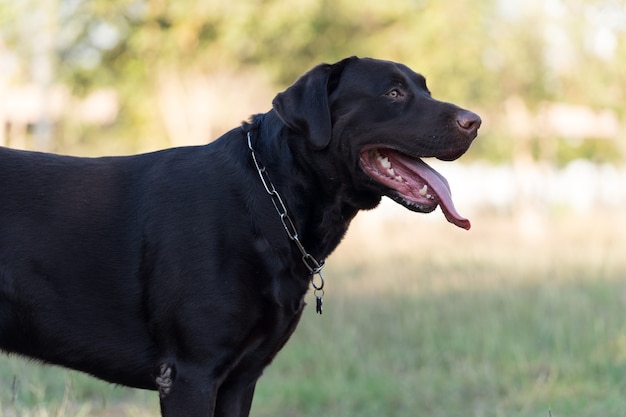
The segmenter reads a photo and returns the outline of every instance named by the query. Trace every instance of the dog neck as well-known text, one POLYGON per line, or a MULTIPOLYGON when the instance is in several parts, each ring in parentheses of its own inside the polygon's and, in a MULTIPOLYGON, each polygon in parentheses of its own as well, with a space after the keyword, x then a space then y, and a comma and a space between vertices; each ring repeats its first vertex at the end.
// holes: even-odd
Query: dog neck
POLYGON ((309 273, 311 286, 313 287, 316 300, 316 312, 322 314, 322 302, 324 291, 324 279, 322 271, 326 261, 319 261, 307 251, 300 240, 299 234, 280 193, 276 188, 265 166, 261 161, 254 149, 252 142, 252 134, 250 130, 246 134, 248 148, 253 162, 265 190, 270 197, 278 216, 287 235, 297 248, 302 256, 302 261, 309 273))
POLYGON ((318 259, 326 259, 339 244, 346 232, 351 221, 361 208, 374 208, 381 199, 378 195, 374 203, 368 202, 364 205, 354 197, 353 192, 340 175, 324 172, 319 169, 322 160, 326 158, 325 151, 310 150, 306 145, 307 139, 289 129, 274 112, 254 116, 252 123, 244 125, 244 142, 247 131, 251 131, 254 149, 263 162, 286 206, 291 211, 290 215, 299 233, 299 237, 305 248, 318 259))

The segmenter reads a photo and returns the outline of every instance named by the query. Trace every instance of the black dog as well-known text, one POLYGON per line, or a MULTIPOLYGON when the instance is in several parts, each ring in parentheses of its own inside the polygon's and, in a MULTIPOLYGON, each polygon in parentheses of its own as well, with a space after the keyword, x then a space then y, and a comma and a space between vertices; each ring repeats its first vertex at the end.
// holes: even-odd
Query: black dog
POLYGON ((482 121, 476 114, 432 98, 423 77, 402 64, 350 57, 333 65, 318 65, 273 100, 273 109, 205 146, 179 148, 128 157, 80 158, 0 148, 0 349, 79 370, 114 383, 159 391, 163 417, 248 416, 256 381, 294 331, 304 307, 303 299, 312 279, 321 303, 321 261, 335 249, 358 210, 374 208, 385 194, 411 210, 429 213, 439 204, 448 221, 467 229, 470 223, 455 211, 446 180, 422 161, 421 156, 453 161, 467 151, 482 121))

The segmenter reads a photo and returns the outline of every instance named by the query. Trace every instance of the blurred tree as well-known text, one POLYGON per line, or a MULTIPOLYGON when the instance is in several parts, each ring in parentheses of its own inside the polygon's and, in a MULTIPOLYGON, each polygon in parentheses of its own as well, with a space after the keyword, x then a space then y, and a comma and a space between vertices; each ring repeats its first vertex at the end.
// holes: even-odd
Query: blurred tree
MULTIPOLYGON (((141 137, 163 140, 167 125, 171 141, 176 130, 185 128, 167 121, 172 108, 178 106, 181 114, 191 114, 198 106, 198 95, 207 88, 204 84, 211 75, 225 72, 236 73, 253 67, 269 73, 277 88, 284 88, 303 72, 319 62, 332 62, 350 55, 371 56, 403 62, 426 75, 436 97, 474 108, 487 115, 483 138, 472 153, 493 159, 509 157, 514 147, 503 118, 504 104, 512 97, 533 113, 548 101, 564 101, 611 109, 625 117, 626 82, 621 73, 626 60, 626 15, 621 0, 487 0, 473 1, 395 0, 388 2, 365 0, 180 0, 173 2, 156 0, 49 0, 55 7, 56 30, 54 66, 57 78, 71 87, 76 94, 84 94, 101 86, 114 86, 121 96, 123 105, 121 116, 113 130, 131 143, 141 137), (168 107, 162 98, 164 88, 179 99, 168 107)), ((36 0, 0 0, 0 39, 18 56, 23 67, 31 52, 34 27, 28 11, 35 6, 36 0)), ((29 78, 29 71, 14 71, 13 82, 29 78)), ((182 132, 182 137, 198 135, 193 132, 182 132)), ((192 117, 200 120, 206 115, 201 112, 192 117)))

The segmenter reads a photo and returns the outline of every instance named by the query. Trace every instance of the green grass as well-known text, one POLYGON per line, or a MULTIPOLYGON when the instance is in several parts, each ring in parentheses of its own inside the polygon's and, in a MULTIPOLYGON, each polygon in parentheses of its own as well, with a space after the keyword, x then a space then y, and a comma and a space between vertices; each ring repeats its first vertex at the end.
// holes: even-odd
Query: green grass
MULTIPOLYGON (((626 408, 626 240, 624 222, 620 217, 605 219, 557 218, 543 225, 544 235, 517 234, 520 225, 507 218, 474 220, 475 227, 468 234, 442 222, 425 221, 420 215, 406 220, 382 220, 382 227, 367 227, 367 216, 328 263, 324 314, 318 317, 309 306, 297 331, 259 382, 251 415, 258 417, 358 416, 393 416, 622 417, 626 408)), ((158 416, 156 394, 113 386, 79 374, 32 364, 16 358, 1 357, 0 362, 0 416, 158 416), (12 389, 14 377, 19 383, 12 389)))
POLYGON ((594 283, 473 292, 452 292, 444 294, 406 297, 398 296, 379 298, 342 298, 327 301, 327 317, 306 316, 297 334, 267 372, 258 390, 256 416, 313 416, 317 415, 400 416, 412 415, 447 416, 547 416, 550 409, 553 416, 591 416, 602 410, 602 416, 622 416, 626 406, 626 326, 622 313, 626 302, 626 291, 622 284, 594 283))
POLYGON ((0 358, 0 417, 72 417, 97 415, 101 416, 118 416, 139 417, 152 415, 157 416, 158 404, 156 397, 150 392, 120 387, 100 381, 86 375, 56 367, 44 366, 13 356, 0 358))

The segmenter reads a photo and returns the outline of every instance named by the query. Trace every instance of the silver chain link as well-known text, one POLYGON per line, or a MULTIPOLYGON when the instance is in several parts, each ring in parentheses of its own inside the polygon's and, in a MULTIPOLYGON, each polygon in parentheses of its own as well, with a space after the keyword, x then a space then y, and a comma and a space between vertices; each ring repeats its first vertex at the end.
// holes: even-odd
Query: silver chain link
POLYGON ((247 135, 248 148, 250 149, 253 161, 266 192, 270 195, 273 204, 280 218, 282 224, 288 236, 296 245, 302 256, 302 261, 309 271, 311 278, 310 282, 314 290, 314 294, 320 301, 324 291, 324 278, 321 271, 326 263, 323 261, 319 262, 315 257, 308 253, 300 241, 297 231, 294 224, 280 195, 277 191, 264 165, 260 162, 252 145, 251 135, 248 130, 247 135), (319 279, 319 283, 314 280, 317 275, 319 279))

